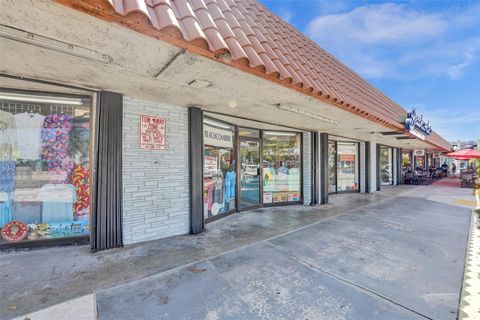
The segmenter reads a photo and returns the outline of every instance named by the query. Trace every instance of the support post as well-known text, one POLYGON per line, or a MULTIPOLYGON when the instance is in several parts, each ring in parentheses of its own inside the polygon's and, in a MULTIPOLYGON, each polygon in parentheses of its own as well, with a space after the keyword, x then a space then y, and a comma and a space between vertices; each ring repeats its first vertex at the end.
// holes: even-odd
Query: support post
POLYGON ((190 182, 190 234, 196 234, 201 232, 204 230, 203 201, 203 113, 201 109, 191 107, 193 108, 189 108, 189 160, 190 182))
POLYGON ((320 133, 319 136, 320 161, 320 204, 328 204, 328 133, 320 133))

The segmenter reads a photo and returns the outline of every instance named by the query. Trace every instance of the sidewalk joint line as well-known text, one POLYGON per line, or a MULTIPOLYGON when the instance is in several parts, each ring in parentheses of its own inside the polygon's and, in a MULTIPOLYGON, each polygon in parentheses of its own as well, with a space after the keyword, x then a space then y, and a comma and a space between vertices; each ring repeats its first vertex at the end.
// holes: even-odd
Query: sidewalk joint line
MULTIPOLYGON (((381 294, 360 285, 328 271, 324 270, 321 268, 289 252, 285 252, 290 255, 296 259, 301 263, 307 266, 338 280, 347 283, 352 286, 367 292, 389 302, 395 305, 407 310, 420 316, 426 319, 433 320, 433 318, 427 316, 415 310, 401 304, 381 294)), ((275 250, 279 248, 278 246, 272 243, 272 246, 276 247, 275 250)), ((281 252, 283 250, 279 250, 281 252)))

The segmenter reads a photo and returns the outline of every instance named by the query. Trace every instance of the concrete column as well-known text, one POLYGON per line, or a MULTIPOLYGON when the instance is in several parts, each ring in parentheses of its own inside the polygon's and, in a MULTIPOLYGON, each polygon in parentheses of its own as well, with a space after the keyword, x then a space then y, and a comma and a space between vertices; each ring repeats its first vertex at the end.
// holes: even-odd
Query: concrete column
POLYGON ((366 155, 366 143, 364 142, 360 142, 359 145, 359 160, 358 162, 359 168, 357 169, 359 173, 359 187, 360 193, 365 193, 367 188, 366 185, 367 182, 366 177, 366 167, 367 169, 366 163, 366 159, 368 158, 366 155))
POLYGON ((320 133, 318 141, 319 145, 319 187, 319 200, 321 204, 328 204, 328 133, 320 133))
POLYGON ((377 189, 378 168, 377 165, 377 143, 373 142, 370 142, 370 149, 368 162, 369 180, 369 193, 374 193, 377 189))

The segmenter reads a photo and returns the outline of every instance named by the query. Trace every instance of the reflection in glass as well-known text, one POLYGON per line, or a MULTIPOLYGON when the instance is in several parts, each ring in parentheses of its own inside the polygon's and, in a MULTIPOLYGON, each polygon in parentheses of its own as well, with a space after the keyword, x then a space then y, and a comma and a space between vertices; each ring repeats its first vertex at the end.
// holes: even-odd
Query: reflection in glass
POLYGON ((393 183, 393 149, 388 147, 385 147, 381 146, 380 149, 380 166, 381 184, 384 185, 392 185, 393 183))
POLYGON ((354 191, 358 190, 358 175, 357 164, 358 144, 354 143, 338 142, 337 145, 337 192, 354 191))
POLYGON ((425 157, 423 156, 415 156, 415 169, 420 168, 420 169, 424 169, 425 167, 425 157))
POLYGON ((273 132, 265 131, 263 141, 263 203, 294 202, 301 200, 301 190, 300 186, 301 178, 300 172, 301 166, 301 158, 300 151, 301 147, 300 140, 301 135, 299 133, 287 132, 273 132))
POLYGON ((336 145, 334 141, 329 141, 328 146, 328 192, 331 193, 335 193, 337 192, 336 183, 336 176, 337 172, 336 165, 336 145))
POLYGON ((1 242, 50 239, 89 235, 90 202, 89 152, 90 148, 90 100, 86 98, 55 97, 21 94, 5 94, 0 102, 0 227, 2 231, 1 242))
POLYGON ((233 128, 222 123, 217 124, 211 120, 204 120, 204 139, 205 143, 204 150, 204 178, 203 182, 204 204, 204 217, 207 218, 230 211, 235 209, 236 185, 236 181, 235 164, 233 148, 233 128))
POLYGON ((240 177, 241 181, 240 194, 240 208, 256 206, 260 204, 260 178, 259 174, 260 162, 260 142, 255 140, 240 140, 240 177))

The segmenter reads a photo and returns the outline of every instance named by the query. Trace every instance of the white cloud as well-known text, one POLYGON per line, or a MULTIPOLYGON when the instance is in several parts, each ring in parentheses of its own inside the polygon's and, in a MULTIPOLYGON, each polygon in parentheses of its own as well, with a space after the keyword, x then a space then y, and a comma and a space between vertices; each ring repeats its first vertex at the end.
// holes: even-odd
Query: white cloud
POLYGON ((447 73, 449 77, 453 80, 457 80, 461 78, 461 77, 465 71, 466 68, 475 62, 477 57, 476 56, 473 52, 467 52, 465 55, 465 59, 459 64, 453 65, 448 68, 447 73))
POLYGON ((383 4, 371 5, 359 7, 349 12, 341 14, 326 15, 316 18, 310 22, 308 30, 309 34, 315 38, 322 38, 326 35, 333 34, 341 36, 344 41, 352 40, 364 43, 380 43, 404 41, 418 40, 422 40, 426 37, 433 37, 445 31, 447 25, 440 15, 436 14, 427 14, 418 12, 403 5, 388 3, 383 4))
POLYGON ((404 4, 386 3, 361 6, 347 12, 320 16, 311 20, 307 28, 307 34, 319 44, 366 78, 375 79, 413 79, 432 76, 437 77, 444 76, 454 80, 460 79, 470 66, 476 63, 480 47, 480 5, 471 6, 460 11, 429 13, 418 10, 404 4), (470 30, 466 33, 462 32, 465 28, 470 30))

